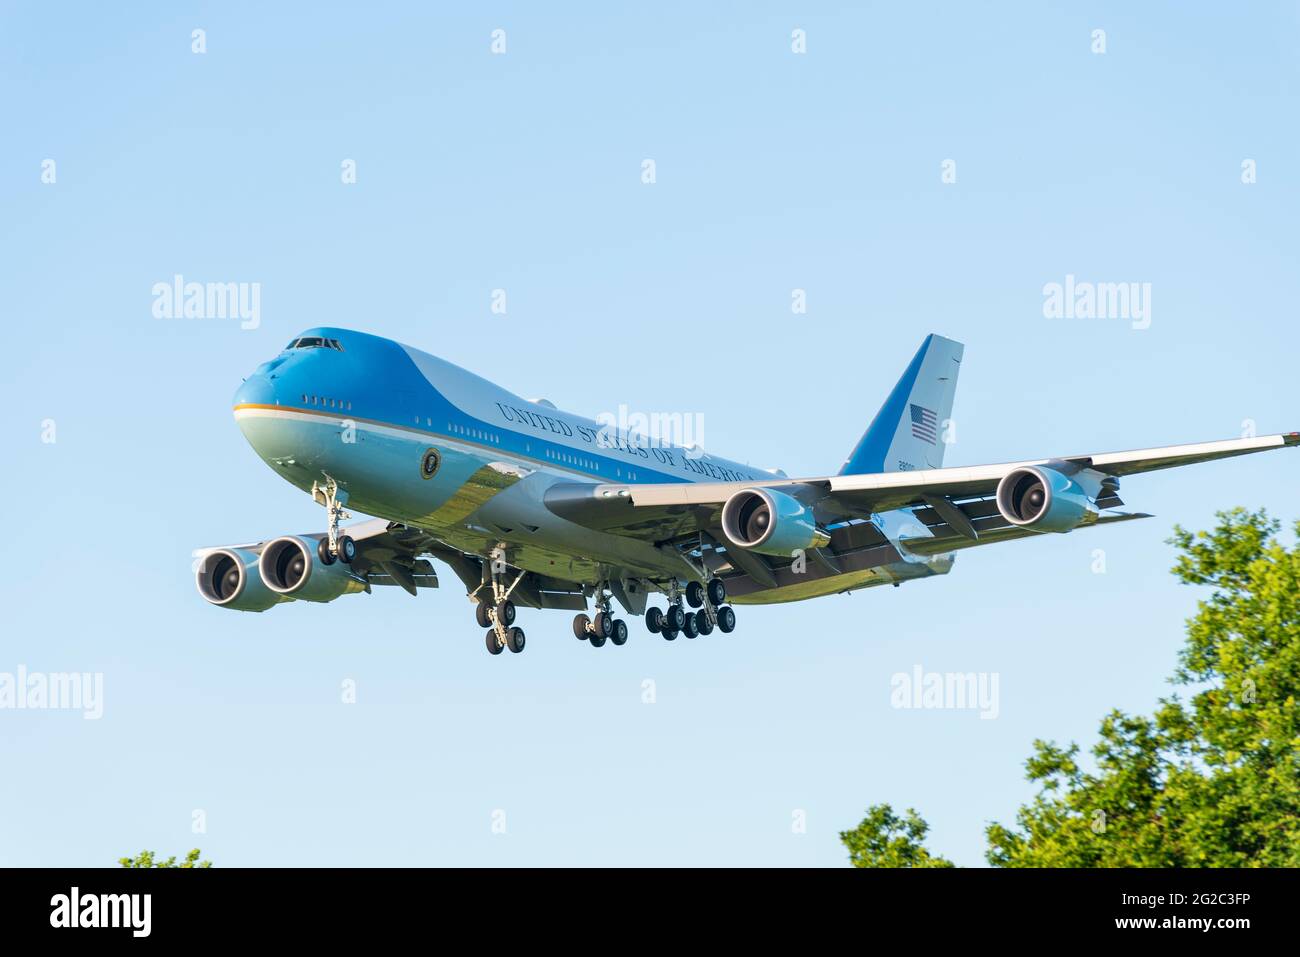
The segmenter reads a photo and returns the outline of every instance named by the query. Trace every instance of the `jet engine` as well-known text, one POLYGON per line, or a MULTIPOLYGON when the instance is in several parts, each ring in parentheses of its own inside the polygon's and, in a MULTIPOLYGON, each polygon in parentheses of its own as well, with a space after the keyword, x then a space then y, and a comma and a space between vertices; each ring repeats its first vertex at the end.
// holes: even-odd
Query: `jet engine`
POLYGON ((1013 470, 1001 479, 996 489, 996 504, 1003 518, 1010 523, 1037 532, 1067 532, 1077 527, 1094 522, 1099 515, 1084 488, 1069 476, 1057 470, 1042 466, 1025 466, 1013 470))
POLYGON ((263 548, 259 561, 260 579, 270 591, 282 597, 317 602, 329 602, 345 594, 364 591, 366 587, 365 582, 351 573, 349 566, 340 561, 327 566, 318 559, 317 540, 295 536, 284 536, 270 542, 263 548))
POLYGON ((787 557, 796 551, 828 545, 829 537, 817 527, 810 509, 793 496, 772 489, 752 488, 733 493, 725 502, 722 512, 722 531, 729 545, 769 555, 787 557))
POLYGON ((290 599, 269 589, 257 572, 258 556, 255 552, 238 548, 218 548, 205 553, 201 558, 196 569, 196 583, 201 596, 210 603, 222 607, 244 611, 261 612, 290 599))

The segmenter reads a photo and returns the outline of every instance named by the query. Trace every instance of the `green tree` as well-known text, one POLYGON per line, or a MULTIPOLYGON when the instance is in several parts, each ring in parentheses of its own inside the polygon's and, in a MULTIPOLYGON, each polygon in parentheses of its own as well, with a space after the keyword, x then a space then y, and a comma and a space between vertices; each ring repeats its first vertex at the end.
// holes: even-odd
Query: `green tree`
POLYGON ((1136 717, 1114 710, 1103 720, 1093 753, 1096 769, 1086 773, 1077 762, 1078 745, 1062 748, 1040 740, 1026 766, 1028 779, 1040 785, 1039 795, 1018 812, 1014 831, 994 823, 987 830, 989 862, 998 866, 1295 867, 1300 864, 1300 723, 1295 704, 1300 691, 1300 546, 1289 550, 1278 540, 1279 523, 1263 510, 1219 512, 1217 528, 1193 534, 1177 526, 1170 541, 1181 552, 1172 571, 1181 582, 1211 589, 1187 624, 1187 637, 1171 682, 1194 689, 1186 703, 1176 695, 1161 700, 1153 717, 1136 717))
POLYGON ((888 804, 871 806, 863 820, 854 830, 841 832, 840 839, 848 849, 852 866, 865 868, 910 867, 930 868, 954 866, 949 860, 933 856, 922 844, 929 827, 913 809, 908 808, 902 818, 895 814, 888 804))
MULTIPOLYGON (((1233 510, 1219 513, 1215 529, 1192 534, 1177 526, 1170 541, 1180 552, 1172 572, 1181 582, 1210 589, 1191 620, 1171 683, 1189 689, 1186 702, 1176 694, 1162 700, 1150 718, 1112 710, 1101 723, 1090 770, 1081 765, 1079 746, 1037 741, 1026 765, 1027 778, 1040 788, 1033 800, 1018 811, 1014 828, 992 823, 986 830, 988 862, 999 867, 1300 867, 1300 632, 1300 546, 1287 549, 1278 539, 1280 524, 1262 511, 1233 510)), ((914 861, 932 859, 919 845, 927 826, 910 810, 903 826, 884 805, 874 808, 857 830, 840 835, 857 866, 917 866, 914 861)))
POLYGON ((175 856, 165 859, 157 859, 152 851, 145 850, 140 852, 136 857, 124 857, 119 859, 119 864, 125 868, 179 868, 183 869, 200 868, 211 868, 211 861, 199 861, 200 850, 196 848, 189 851, 183 861, 178 864, 175 856))

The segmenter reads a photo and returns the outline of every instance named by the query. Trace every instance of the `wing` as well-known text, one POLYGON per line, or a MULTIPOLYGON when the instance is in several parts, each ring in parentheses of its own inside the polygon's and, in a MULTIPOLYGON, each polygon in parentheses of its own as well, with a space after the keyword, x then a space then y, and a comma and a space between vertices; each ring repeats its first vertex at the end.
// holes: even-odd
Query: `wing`
POLYGON ((914 471, 731 483, 612 484, 560 483, 548 491, 544 500, 550 511, 588 527, 661 542, 718 527, 720 506, 736 491, 757 487, 780 489, 815 509, 819 521, 846 520, 901 508, 918 508, 923 521, 933 516, 941 520, 930 527, 933 532, 938 524, 973 539, 969 532, 1007 525, 989 500, 1001 479, 1015 469, 1032 465, 1054 466, 1073 471, 1088 469, 1104 477, 1096 503, 1100 509, 1123 505, 1116 493, 1120 477, 1300 444, 1300 433, 1293 433, 1119 452, 1049 458, 999 464, 914 471))
POLYGON ((439 583, 436 572, 429 561, 418 556, 429 552, 429 537, 420 531, 378 519, 360 523, 346 529, 357 545, 357 556, 352 563, 352 570, 373 585, 397 585, 415 597, 419 588, 437 588, 439 583))

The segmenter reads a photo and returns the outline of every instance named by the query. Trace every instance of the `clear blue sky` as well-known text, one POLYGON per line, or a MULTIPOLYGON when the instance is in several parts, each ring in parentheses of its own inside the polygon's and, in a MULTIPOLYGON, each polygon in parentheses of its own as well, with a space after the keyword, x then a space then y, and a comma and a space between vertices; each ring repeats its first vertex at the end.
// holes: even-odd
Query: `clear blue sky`
POLYGON ((197 845, 218 864, 841 864, 837 834, 876 801, 916 807, 932 824, 931 846, 964 864, 981 864, 985 822, 1008 822, 1031 791, 1021 769, 1034 737, 1088 742, 1107 708, 1148 710, 1162 693, 1197 595, 1169 577, 1171 525, 1206 526, 1217 507, 1261 504, 1294 519, 1299 460, 1285 451, 1125 481, 1124 498, 1155 520, 963 553, 949 578, 787 606, 740 608, 736 635, 668 644, 635 622, 628 646, 595 651, 573 639, 567 613, 523 612, 528 652, 490 659, 453 575, 417 601, 397 590, 243 616, 207 607, 192 586, 190 549, 324 527, 322 510, 263 466, 236 430, 228 402, 243 375, 313 324, 358 327, 424 348, 526 394, 590 415, 617 407, 700 412, 712 451, 797 475, 835 471, 926 332, 966 342, 951 465, 1232 437, 1252 418, 1261 433, 1300 428, 1296 373, 1298 12, 1293 3, 1215 9, 1179 4, 858 5, 666 4, 560 14, 522 3, 402 12, 353 4, 6 4, 0 14, 0 287, 6 312, 0 492, 7 511, 0 669, 103 672, 104 716, 0 710, 0 864, 103 864, 142 846, 172 853, 197 845), (261 326, 153 318, 150 287, 179 273, 198 281, 261 282, 261 326), (890 675, 914 667, 999 674, 1000 716, 890 708, 890 675), (1152 283, 1152 324, 1043 318, 1042 286, 1065 278, 1152 283), (807 289, 808 315, 790 315, 791 289, 807 289), (488 311, 494 288, 507 289, 508 314, 488 311), (790 52, 792 29, 807 30, 807 54, 790 52), (507 54, 488 52, 494 28, 506 30, 507 54), (207 53, 191 53, 191 29, 207 30, 207 53), (358 703, 339 703, 343 680, 356 680, 358 703), (1258 183, 1242 185, 1242 160, 1257 161, 1258 183), (358 183, 339 182, 344 159, 357 161, 358 183), (940 183, 943 160, 957 161, 957 183, 940 183), (657 162, 657 184, 640 183, 645 158, 657 162), (1089 51, 1095 28, 1106 30, 1107 53, 1089 51), (57 183, 41 183, 43 160, 56 160, 57 183), (206 811, 207 833, 191 834, 193 810, 206 811), (643 680, 656 682, 657 704, 642 705, 643 680), (44 419, 56 421, 57 443, 41 443, 44 419))

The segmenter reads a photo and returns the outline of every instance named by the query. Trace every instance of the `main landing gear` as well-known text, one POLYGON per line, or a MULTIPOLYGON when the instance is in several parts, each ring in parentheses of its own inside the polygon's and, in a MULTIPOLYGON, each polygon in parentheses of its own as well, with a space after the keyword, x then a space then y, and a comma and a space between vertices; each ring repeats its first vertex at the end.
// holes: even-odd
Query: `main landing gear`
POLYGON ((597 610, 594 617, 589 617, 585 614, 578 614, 573 621, 573 630, 576 638, 589 641, 592 647, 603 647, 607 640, 618 646, 625 644, 628 637, 628 629, 625 621, 614 617, 609 596, 603 582, 598 589, 595 603, 597 610))
MULTIPOLYGON (((669 584, 667 609, 652 607, 645 612, 646 628, 670 641, 683 634, 689 639, 712 634, 715 629, 727 634, 735 630, 736 618, 733 609, 725 605, 726 593, 724 582, 713 577, 706 583, 692 581, 683 589, 675 580, 669 584)), ((485 565, 483 583, 471 597, 476 597, 476 621, 485 631, 485 644, 489 654, 498 655, 508 648, 513 653, 523 652, 526 634, 514 625, 517 610, 510 597, 526 573, 512 568, 515 576, 507 585, 504 563, 504 554, 498 550, 493 553, 490 573, 485 565)), ((572 626, 575 637, 599 649, 609 642, 616 646, 623 646, 628 640, 627 622, 615 616, 607 581, 597 584, 594 601, 595 613, 591 617, 582 612, 574 617, 572 626)))
POLYGON ((687 604, 698 611, 688 611, 681 606, 683 596, 676 582, 671 583, 669 591, 669 606, 665 611, 653 606, 644 615, 649 632, 661 634, 666 640, 673 641, 682 633, 689 639, 710 634, 717 628, 724 633, 730 633, 735 629, 736 619, 732 607, 721 604, 726 600, 725 584, 716 576, 704 584, 694 580, 686 585, 684 596, 687 604))
POLYGON ((346 490, 338 489, 337 481, 327 475, 325 483, 313 483, 312 494, 314 499, 326 508, 328 515, 328 525, 327 536, 319 541, 317 551, 320 561, 327 566, 338 560, 350 565, 356 556, 356 546, 354 540, 346 534, 340 534, 339 522, 352 516, 342 508, 347 503, 348 494, 346 490))
MULTIPOLYGON (((516 607, 509 597, 526 573, 520 570, 508 587, 504 584, 505 574, 494 570, 490 573, 490 581, 486 581, 480 586, 479 594, 490 585, 492 594, 490 603, 480 596, 476 602, 476 619, 480 627, 486 628, 485 643, 489 654, 498 655, 507 647, 513 653, 521 653, 525 647, 526 637, 523 629, 513 626, 516 616, 516 607)), ((497 550, 492 555, 491 569, 504 568, 504 554, 497 550)))

